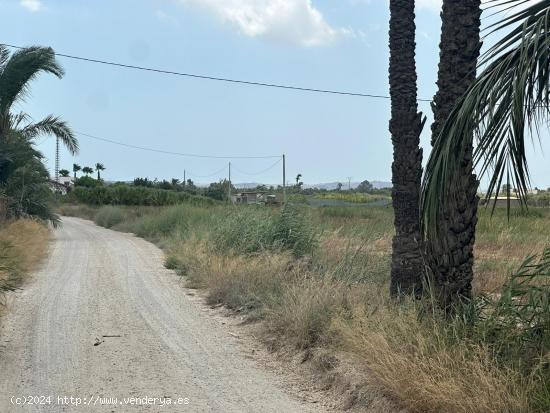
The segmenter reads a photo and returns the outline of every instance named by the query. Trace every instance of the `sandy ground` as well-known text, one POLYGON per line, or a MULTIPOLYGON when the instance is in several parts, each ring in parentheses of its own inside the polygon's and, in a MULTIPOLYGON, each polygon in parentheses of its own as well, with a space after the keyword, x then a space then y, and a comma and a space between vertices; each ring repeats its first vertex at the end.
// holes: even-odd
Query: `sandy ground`
POLYGON ((237 337, 223 321, 213 316, 199 301, 182 290, 181 279, 171 271, 164 269, 162 252, 152 244, 131 235, 107 230, 77 218, 63 218, 63 228, 56 230, 48 259, 24 289, 12 295, 9 315, 4 318, 0 332, 0 412, 50 411, 55 412, 143 412, 319 412, 324 410, 315 400, 307 401, 290 391, 283 378, 260 367, 254 359, 244 354, 237 337), (31 401, 38 404, 15 405, 31 401), (163 405, 169 401, 178 405, 163 405))

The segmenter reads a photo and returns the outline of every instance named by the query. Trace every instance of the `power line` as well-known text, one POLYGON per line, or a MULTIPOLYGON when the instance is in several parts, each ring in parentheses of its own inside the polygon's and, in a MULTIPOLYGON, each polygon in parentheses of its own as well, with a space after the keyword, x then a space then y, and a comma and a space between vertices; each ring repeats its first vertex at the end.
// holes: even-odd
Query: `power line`
POLYGON ((102 137, 96 136, 81 132, 75 131, 79 135, 81 135, 93 139, 106 142, 117 145, 140 150, 173 155, 177 156, 198 158, 221 159, 269 159, 280 158, 280 155, 272 156, 223 156, 209 155, 186 153, 177 152, 148 147, 140 146, 129 144, 114 140, 102 137))
POLYGON ((188 170, 187 173, 187 174, 193 177, 198 178, 209 178, 217 175, 221 173, 222 172, 227 170, 227 165, 224 165, 222 168, 216 171, 211 174, 205 175, 199 175, 192 173, 191 174, 188 170))
MULTIPOLYGON (((308 92, 360 97, 382 99, 390 100, 390 96, 386 95, 364 93, 303 87, 299 86, 270 83, 242 80, 220 77, 197 74, 139 66, 97 59, 89 58, 61 53, 53 52, 57 56, 82 61, 124 68, 178 76, 207 80, 254 86, 266 87, 308 92)), ((23 47, 4 43, 0 43, 0 45, 16 49, 26 49, 23 47)), ((417 99, 421 102, 431 102, 433 99, 417 99)))
POLYGON ((232 163, 232 169, 233 169, 240 173, 245 175, 252 176, 260 175, 264 173, 269 171, 279 164, 282 160, 282 157, 280 157, 277 161, 267 168, 257 172, 251 173, 241 170, 238 168, 236 168, 232 163))

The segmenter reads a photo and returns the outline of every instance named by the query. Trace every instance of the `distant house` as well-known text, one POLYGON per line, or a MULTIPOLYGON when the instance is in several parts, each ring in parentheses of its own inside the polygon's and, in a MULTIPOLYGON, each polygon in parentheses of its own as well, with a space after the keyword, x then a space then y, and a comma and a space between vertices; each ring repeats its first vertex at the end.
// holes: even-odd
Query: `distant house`
POLYGON ((70 187, 74 186, 74 178, 70 176, 66 177, 61 177, 61 176, 57 179, 59 179, 59 183, 64 185, 68 187, 70 187))
POLYGON ((244 204, 248 205, 259 204, 269 204, 274 205, 279 203, 276 195, 272 195, 261 191, 247 191, 232 195, 232 202, 236 204, 244 204))
POLYGON ((61 194, 62 195, 66 195, 71 189, 74 185, 74 182, 72 177, 59 177, 58 182, 54 180, 49 180, 48 184, 52 192, 61 194))
MULTIPOLYGON (((510 196, 510 197, 509 201, 507 197, 505 196, 500 196, 496 198, 496 205, 498 207, 506 207, 508 206, 508 202, 511 207, 517 206, 521 206, 520 200, 518 197, 514 196, 510 196)), ((483 198, 482 199, 481 204, 483 205, 487 205, 492 206, 495 202, 495 198, 491 196, 491 198, 487 200, 483 198)))

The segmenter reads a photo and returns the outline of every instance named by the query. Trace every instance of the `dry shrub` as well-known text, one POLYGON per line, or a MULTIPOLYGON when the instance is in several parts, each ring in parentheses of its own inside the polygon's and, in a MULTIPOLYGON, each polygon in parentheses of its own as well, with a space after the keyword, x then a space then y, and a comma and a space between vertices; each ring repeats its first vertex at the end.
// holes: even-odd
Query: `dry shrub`
POLYGON ((182 241, 176 248, 171 250, 170 254, 177 257, 177 261, 169 260, 176 265, 178 272, 187 276, 188 286, 192 288, 204 288, 208 290, 207 298, 210 305, 222 304, 233 310, 242 311, 251 311, 250 317, 255 318, 260 317, 266 308, 281 300, 286 278, 292 275, 287 271, 291 259, 289 254, 274 254, 266 252, 255 256, 220 255, 210 250, 205 242, 192 238, 186 241, 182 241))
POLYGON ((333 282, 322 280, 308 280, 299 284, 286 286, 281 302, 272 308, 267 316, 266 330, 272 337, 285 338, 286 343, 298 349, 305 349, 330 340, 327 334, 333 319, 337 314, 344 312, 350 308, 346 293, 347 289, 333 282))
POLYGON ((375 313, 368 316, 364 314, 356 316, 352 322, 341 321, 335 324, 343 338, 345 346, 363 361, 365 367, 370 373, 375 383, 381 386, 387 394, 408 410, 412 412, 493 413, 529 411, 527 398, 519 384, 517 374, 504 369, 497 369, 496 364, 481 347, 466 342, 452 343, 448 342, 448 335, 434 322, 420 322, 413 306, 406 306, 399 309, 387 304, 378 308, 375 313))

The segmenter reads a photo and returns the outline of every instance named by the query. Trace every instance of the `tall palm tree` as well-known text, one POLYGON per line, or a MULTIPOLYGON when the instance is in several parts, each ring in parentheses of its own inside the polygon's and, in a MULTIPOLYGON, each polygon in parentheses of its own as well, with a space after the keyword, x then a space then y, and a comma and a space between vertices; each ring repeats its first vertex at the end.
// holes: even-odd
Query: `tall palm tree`
POLYGON ((59 175, 62 177, 69 177, 70 173, 70 171, 65 169, 61 169, 60 171, 59 169, 59 175))
POLYGON ((389 37, 390 59, 389 74, 391 105, 391 119, 389 127, 392 137, 393 148, 392 181, 392 200, 395 216, 394 220, 395 234, 393 241, 391 272, 391 294, 395 296, 400 293, 408 294, 412 293, 419 294, 421 289, 424 267, 420 247, 421 237, 419 219, 419 208, 422 152, 419 146, 419 138, 425 122, 422 114, 418 112, 417 97, 417 79, 415 59, 415 28, 414 0, 390 0, 390 20, 389 37))
POLYGON ((81 170, 82 169, 81 166, 75 163, 73 165, 74 180, 76 181, 77 177, 77 172, 81 170))
POLYGON ((101 180, 100 171, 106 170, 103 164, 101 163, 96 163, 95 167, 97 172, 97 180, 99 181, 101 180))
MULTIPOLYGON (((459 163, 457 174, 452 183, 454 196, 446 206, 437 225, 438 237, 426 239, 427 262, 430 267, 437 299, 444 308, 450 308, 458 297, 471 297, 471 282, 473 278, 473 251, 477 218, 477 208, 478 202, 477 191, 478 183, 473 171, 472 157, 473 149, 473 131, 465 131, 464 142, 464 154, 459 163)), ((461 97, 475 81, 476 69, 481 46, 480 33, 481 0, 444 0, 441 16, 442 20, 442 28, 440 46, 440 58, 437 83, 438 89, 433 101, 434 121, 432 125, 432 145, 436 142, 445 122, 453 108, 461 97)))
POLYGON ((457 193, 452 183, 461 172, 463 161, 468 154, 472 130, 477 141, 473 156, 473 164, 479 168, 481 174, 490 173, 489 187, 486 195, 488 200, 494 193, 498 194, 503 182, 516 188, 520 197, 524 200, 529 184, 529 177, 525 147, 525 133, 535 131, 550 119, 550 7, 550 0, 544 0, 536 3, 526 0, 508 0, 508 6, 522 6, 521 10, 510 13, 490 28, 492 34, 504 32, 503 36, 483 56, 478 66, 483 69, 475 81, 454 107, 437 138, 427 166, 423 186, 422 211, 423 227, 428 237, 438 238, 440 234, 437 227, 444 218, 444 212, 448 206, 460 202, 460 193, 457 193))
POLYGON ((30 141, 42 134, 53 135, 58 138, 73 155, 78 151, 78 143, 73 133, 66 123, 59 118, 51 115, 37 122, 31 122, 30 116, 24 113, 15 114, 11 112, 14 105, 23 101, 29 90, 30 84, 41 72, 50 73, 60 78, 65 73, 56 60, 53 49, 35 46, 18 50, 11 55, 6 47, 0 44, 0 143, 8 143, 15 139, 24 139, 30 141))
POLYGON ((86 166, 82 168, 82 172, 87 176, 88 176, 94 172, 93 168, 86 166))

